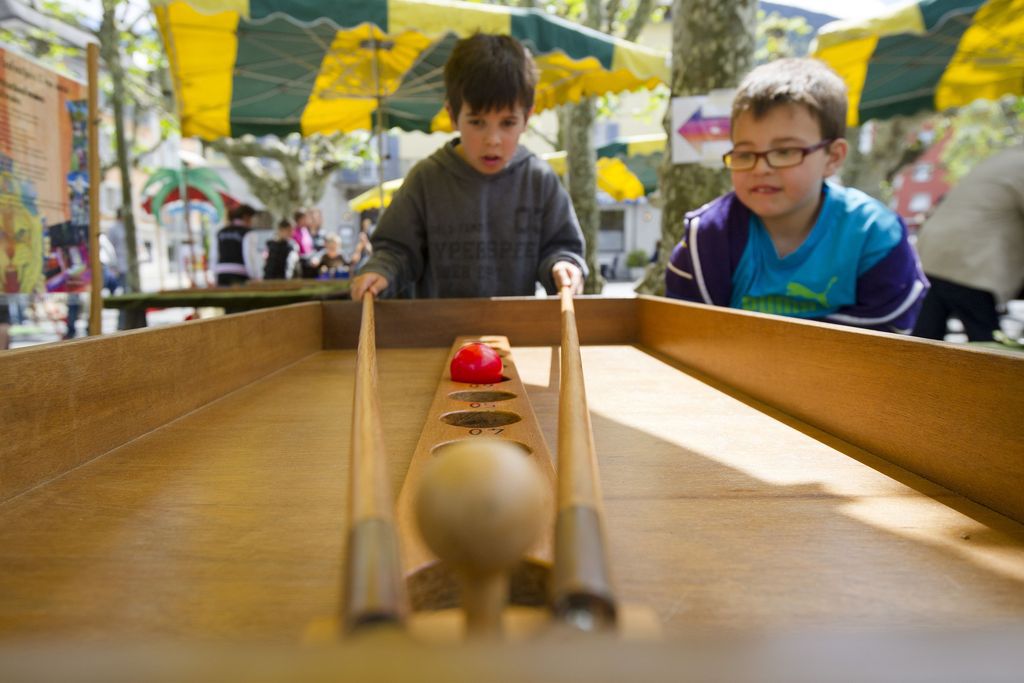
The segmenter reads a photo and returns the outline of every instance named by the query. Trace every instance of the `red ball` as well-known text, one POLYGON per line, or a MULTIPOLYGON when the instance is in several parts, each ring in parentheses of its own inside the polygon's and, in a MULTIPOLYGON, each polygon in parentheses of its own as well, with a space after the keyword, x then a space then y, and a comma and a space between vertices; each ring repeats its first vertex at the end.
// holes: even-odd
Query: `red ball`
POLYGON ((500 356, 493 348, 486 344, 478 342, 471 342, 460 348, 453 357, 450 366, 452 381, 476 384, 493 384, 501 381, 503 364, 500 356))

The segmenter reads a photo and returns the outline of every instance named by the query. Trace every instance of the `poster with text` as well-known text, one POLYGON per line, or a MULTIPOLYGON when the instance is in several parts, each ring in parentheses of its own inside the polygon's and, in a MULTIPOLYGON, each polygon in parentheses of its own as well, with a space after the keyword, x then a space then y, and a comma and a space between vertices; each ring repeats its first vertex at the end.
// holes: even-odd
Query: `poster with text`
POLYGON ((74 292, 87 289, 90 283, 88 244, 87 105, 85 85, 61 75, 0 45, 0 272, 3 293, 74 292))

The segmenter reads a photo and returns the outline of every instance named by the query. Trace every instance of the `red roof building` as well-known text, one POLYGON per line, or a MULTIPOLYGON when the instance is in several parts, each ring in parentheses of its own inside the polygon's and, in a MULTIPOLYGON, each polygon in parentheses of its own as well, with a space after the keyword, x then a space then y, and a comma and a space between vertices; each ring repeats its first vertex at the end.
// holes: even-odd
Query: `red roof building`
POLYGON ((940 160, 942 151, 948 140, 948 134, 928 148, 917 160, 901 169, 893 179, 893 195, 890 205, 906 222, 911 232, 915 232, 948 190, 950 186, 946 180, 946 171, 940 160))

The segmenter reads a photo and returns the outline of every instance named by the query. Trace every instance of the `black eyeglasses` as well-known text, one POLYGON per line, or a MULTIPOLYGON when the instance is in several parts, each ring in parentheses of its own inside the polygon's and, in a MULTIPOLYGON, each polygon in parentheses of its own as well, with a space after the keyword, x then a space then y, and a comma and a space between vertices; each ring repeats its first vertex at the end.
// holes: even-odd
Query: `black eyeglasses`
POLYGON ((807 147, 784 147, 772 149, 763 152, 731 150, 722 157, 725 166, 731 170, 742 171, 752 170, 756 165, 759 158, 764 158, 768 166, 775 169, 793 167, 801 164, 807 155, 830 145, 835 139, 826 139, 814 145, 807 147))

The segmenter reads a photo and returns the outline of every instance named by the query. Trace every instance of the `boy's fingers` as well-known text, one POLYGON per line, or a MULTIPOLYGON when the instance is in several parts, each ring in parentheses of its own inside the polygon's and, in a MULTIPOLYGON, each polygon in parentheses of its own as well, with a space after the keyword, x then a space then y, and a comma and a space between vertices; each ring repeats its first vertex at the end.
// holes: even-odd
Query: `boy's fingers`
POLYGON ((557 262, 552 269, 554 278, 559 288, 564 287, 570 287, 574 285, 573 269, 571 265, 565 262, 557 262))
POLYGON ((372 274, 365 276, 360 276, 354 284, 352 294, 353 298, 359 297, 360 298, 367 292, 371 292, 375 297, 385 290, 389 284, 387 278, 377 274, 372 274))
POLYGON ((353 281, 350 290, 350 295, 353 301, 357 301, 361 300, 366 291, 370 289, 372 285, 372 277, 367 275, 368 276, 359 276, 353 281))

